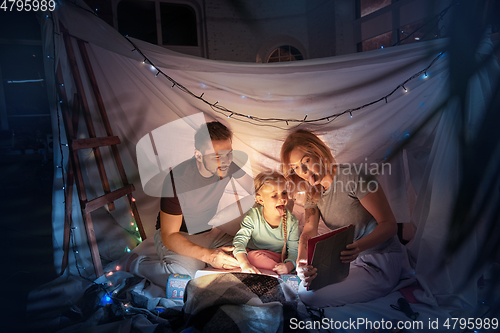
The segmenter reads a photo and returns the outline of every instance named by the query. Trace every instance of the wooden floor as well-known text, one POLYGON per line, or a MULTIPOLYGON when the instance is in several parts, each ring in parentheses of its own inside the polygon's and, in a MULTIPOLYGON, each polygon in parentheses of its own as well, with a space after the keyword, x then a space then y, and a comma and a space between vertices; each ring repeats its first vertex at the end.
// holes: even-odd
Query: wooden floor
POLYGON ((29 292, 35 288, 52 280, 57 277, 53 263, 51 211, 52 211, 52 190, 53 168, 52 160, 43 164, 39 154, 28 155, 0 155, 0 198, 2 215, 0 219, 2 233, 1 250, 1 257, 0 309, 1 319, 0 323, 3 332, 21 332, 22 324, 30 320, 26 316, 26 299, 29 292))

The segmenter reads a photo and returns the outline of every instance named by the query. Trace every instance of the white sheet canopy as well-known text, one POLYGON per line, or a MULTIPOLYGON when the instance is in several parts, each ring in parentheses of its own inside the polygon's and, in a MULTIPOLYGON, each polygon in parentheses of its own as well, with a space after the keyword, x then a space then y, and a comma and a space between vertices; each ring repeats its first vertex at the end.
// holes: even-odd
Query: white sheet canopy
MULTIPOLYGON (((415 275, 426 291, 418 296, 424 302, 435 305, 468 303, 476 304, 475 285, 470 285, 458 294, 457 287, 476 254, 476 238, 472 237, 462 251, 442 264, 442 255, 450 216, 459 178, 456 124, 458 116, 451 103, 415 134, 415 130, 447 96, 448 70, 446 52, 425 73, 404 84, 407 92, 399 85, 429 66, 439 53, 446 51, 447 40, 419 43, 336 57, 274 64, 239 63, 202 59, 180 54, 134 39, 138 51, 125 38, 94 15, 67 3, 63 3, 47 18, 43 17, 44 47, 47 79, 51 95, 54 136, 54 164, 67 167, 68 147, 57 148, 66 142, 54 82, 56 64, 62 65, 67 96, 72 96, 75 92, 62 37, 59 33, 59 21, 72 35, 88 42, 87 48, 114 134, 121 138, 120 151, 129 180, 134 184, 136 201, 147 236, 152 237, 160 199, 143 192, 136 152, 137 142, 156 129, 176 121, 182 121, 187 130, 179 139, 184 141, 182 148, 172 142, 161 142, 177 156, 190 157, 193 151, 192 136, 197 124, 184 120, 202 113, 207 120, 216 119, 228 125, 234 132, 233 148, 246 152, 249 157, 248 167, 254 174, 265 167, 278 167, 280 146, 286 135, 299 123, 281 121, 259 122, 247 117, 229 116, 232 112, 262 118, 305 119, 312 120, 336 114, 382 99, 371 106, 320 122, 300 124, 300 128, 314 129, 329 145, 339 163, 390 163, 379 178, 399 222, 413 224, 416 230, 415 237, 407 247, 415 269, 415 275), (159 69, 195 95, 230 110, 222 113, 184 91, 149 66, 138 49, 159 69), (410 142, 389 160, 384 159, 404 140, 410 142), (384 98, 395 89, 385 102, 384 98)), ((76 191, 73 200, 73 216, 72 249, 79 252, 70 255, 69 270, 77 275, 77 265, 87 277, 93 273, 76 191)), ((54 262, 56 270, 60 271, 63 253, 64 195, 61 169, 54 168, 53 212, 54 262)), ((81 152, 89 197, 103 195, 91 152, 81 152)), ((489 77, 498 73, 497 65, 493 63, 475 83, 482 87, 480 92, 470 96, 471 114, 475 117, 482 113, 482 93, 489 93, 489 77)), ((96 235, 103 253, 115 244, 119 253, 128 245, 114 238, 111 228, 96 220, 96 235)), ((117 209, 103 216, 113 220, 126 229, 130 221, 127 204, 116 201, 117 209)), ((100 121, 88 81, 83 75, 88 100, 96 123, 100 121)), ((110 161, 106 165, 112 188, 121 186, 114 164, 110 161)), ((81 120, 80 132, 84 137, 87 133, 81 120)), ((96 126, 98 136, 105 134, 102 127, 96 126)), ((84 69, 81 59, 77 59, 81 73, 84 69)), ((110 152, 102 150, 106 159, 110 152)))

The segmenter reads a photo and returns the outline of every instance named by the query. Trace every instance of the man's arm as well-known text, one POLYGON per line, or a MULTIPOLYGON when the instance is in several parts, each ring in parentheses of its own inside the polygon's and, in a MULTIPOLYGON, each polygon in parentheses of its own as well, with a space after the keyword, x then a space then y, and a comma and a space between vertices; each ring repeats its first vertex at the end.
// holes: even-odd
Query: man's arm
POLYGON ((217 249, 210 249, 197 245, 190 241, 179 232, 182 224, 182 215, 173 215, 160 211, 161 237, 165 247, 179 254, 194 258, 209 264, 213 267, 230 269, 239 267, 237 260, 224 252, 225 251, 231 251, 233 247, 225 247, 217 249))

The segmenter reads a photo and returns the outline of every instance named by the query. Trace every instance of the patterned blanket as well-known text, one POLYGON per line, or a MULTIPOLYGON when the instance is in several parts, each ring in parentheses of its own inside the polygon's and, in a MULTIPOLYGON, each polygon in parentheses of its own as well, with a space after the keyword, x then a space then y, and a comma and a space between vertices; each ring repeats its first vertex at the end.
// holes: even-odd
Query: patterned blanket
POLYGON ((185 326, 191 332, 291 332, 290 323, 291 319, 305 320, 309 318, 305 306, 300 302, 293 290, 281 280, 271 276, 245 273, 225 273, 202 276, 189 281, 184 296, 184 314, 185 326))
MULTIPOLYGON (((65 305, 49 313, 39 311, 38 315, 31 313, 31 330, 64 333, 83 332, 162 333, 212 332, 289 332, 291 319, 303 321, 309 319, 305 306, 298 299, 295 292, 282 280, 271 276, 241 273, 220 273, 203 276, 190 280, 184 294, 184 304, 181 299, 173 301, 161 296, 161 288, 152 284, 148 280, 137 277, 125 272, 118 271, 113 274, 103 276, 78 293, 69 301, 62 301, 65 305)), ((83 279, 75 277, 76 281, 83 284, 83 279)))

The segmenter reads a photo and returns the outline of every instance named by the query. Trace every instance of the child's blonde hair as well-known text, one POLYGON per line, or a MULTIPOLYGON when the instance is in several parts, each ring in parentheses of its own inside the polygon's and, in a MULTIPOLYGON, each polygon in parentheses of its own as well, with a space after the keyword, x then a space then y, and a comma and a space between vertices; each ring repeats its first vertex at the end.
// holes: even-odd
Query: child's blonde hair
MULTIPOLYGON (((266 183, 270 182, 274 182, 278 183, 283 182, 287 188, 287 181, 283 174, 279 173, 278 171, 272 170, 268 170, 260 173, 254 178, 254 184, 256 201, 259 205, 260 203, 257 202, 257 196, 259 196, 262 188, 266 183)), ((287 256, 287 241, 288 237, 287 232, 287 214, 285 208, 285 212, 282 218, 282 222, 284 238, 284 244, 281 255, 281 262, 284 262, 284 260, 287 256)))
POLYGON ((281 182, 285 184, 287 183, 287 181, 283 174, 279 173, 278 171, 272 170, 268 170, 260 173, 254 178, 254 184, 256 200, 262 189, 264 185, 269 182, 274 182, 279 183, 281 182))

